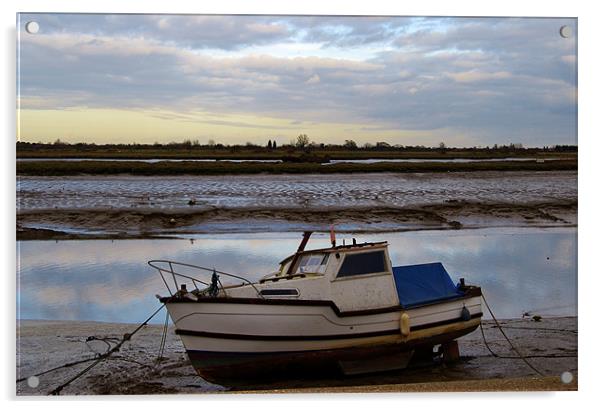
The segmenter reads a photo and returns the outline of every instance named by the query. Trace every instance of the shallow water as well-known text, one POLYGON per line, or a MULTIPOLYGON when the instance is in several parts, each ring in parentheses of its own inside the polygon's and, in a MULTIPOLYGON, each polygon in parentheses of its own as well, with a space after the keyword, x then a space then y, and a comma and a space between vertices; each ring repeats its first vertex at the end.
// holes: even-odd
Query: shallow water
POLYGON ((124 209, 194 209, 188 204, 191 197, 196 200, 196 207, 272 209, 277 208, 353 208, 359 206, 386 207, 399 207, 439 203, 452 199, 483 202, 512 203, 546 202, 562 200, 573 201, 577 199, 577 172, 482 172, 478 174, 457 172, 448 174, 437 173, 409 174, 371 173, 336 175, 270 175, 139 177, 131 176, 22 177, 17 179, 17 207, 19 211, 43 209, 80 209, 101 208, 124 209))
MULTIPOLYGON (((142 322, 159 304, 154 294, 168 295, 159 275, 145 263, 151 259, 168 259, 215 268, 254 280, 276 269, 279 261, 296 251, 301 233, 197 235, 181 239, 36 241, 18 242, 18 268, 17 319, 90 320, 113 322, 142 322)), ((467 282, 482 286, 485 296, 498 317, 519 317, 527 311, 545 316, 577 315, 577 232, 575 228, 535 229, 503 228, 460 231, 430 231, 357 235, 359 242, 388 240, 394 265, 414 264, 441 261, 455 282, 462 276, 467 282)), ((324 234, 315 234, 308 247, 328 247, 330 239, 324 234)), ((157 317, 153 322, 159 323, 163 318, 157 317)), ((338 237, 350 241, 351 236, 338 237)))
MULTIPOLYGON (((236 162, 234 163, 249 162, 280 163, 283 160, 275 159, 159 159, 155 158, 147 159, 122 159, 112 158, 108 159, 102 158, 17 158, 17 161, 27 162, 46 161, 68 161, 72 162, 89 161, 101 161, 118 162, 131 161, 148 163, 167 162, 182 162, 186 161, 195 162, 236 162)), ((440 163, 458 163, 481 162, 530 161, 536 161, 538 158, 526 157, 507 158, 471 159, 458 158, 440 159, 415 159, 411 158, 405 159, 350 159, 332 160, 322 164, 325 165, 339 163, 361 163, 365 164, 385 162, 406 162, 413 163, 417 162, 440 163)), ((563 159, 550 157, 544 159, 547 161, 563 159)))

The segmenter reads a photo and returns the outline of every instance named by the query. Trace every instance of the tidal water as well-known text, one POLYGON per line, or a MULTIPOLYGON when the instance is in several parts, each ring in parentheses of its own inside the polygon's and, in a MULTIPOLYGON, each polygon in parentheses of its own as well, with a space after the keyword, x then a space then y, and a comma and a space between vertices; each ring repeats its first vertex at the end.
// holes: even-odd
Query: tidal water
MULTIPOLYGON (((151 259, 167 259, 214 268, 253 280, 277 269, 279 262, 297 249, 301 233, 256 233, 249 234, 196 235, 172 239, 31 241, 18 242, 17 319, 80 320, 135 323, 143 321, 160 305, 154 294, 168 295, 159 274, 145 263, 151 259)), ((356 235, 358 242, 387 240, 390 244, 390 252, 393 266, 441 261, 456 283, 463 276, 467 283, 480 285, 496 316, 504 318, 519 317, 526 312, 548 316, 577 316, 577 228, 494 228, 462 231, 429 231, 356 235)), ((324 234, 316 234, 310 241, 308 248, 329 247, 329 238, 324 234)), ((338 239, 350 242, 352 235, 339 235, 338 239)), ((163 320, 158 316, 154 322, 163 320)))
MULTIPOLYGON (((95 158, 17 158, 17 161, 27 162, 46 161, 69 161, 73 162, 86 161, 109 161, 116 162, 131 161, 148 163, 167 162, 182 162, 186 161, 195 162, 214 162, 218 161, 225 162, 253 162, 276 163, 282 162, 282 160, 276 159, 176 159, 159 159, 155 158, 145 159, 95 158)), ((470 159, 459 158, 439 159, 418 158, 388 159, 349 159, 331 160, 323 165, 339 163, 362 163, 366 164, 384 162, 407 162, 411 163, 420 162, 443 163, 489 162, 508 161, 536 161, 538 158, 530 157, 510 157, 506 158, 470 159)), ((555 157, 545 158, 546 161, 555 160, 562 160, 555 157)))

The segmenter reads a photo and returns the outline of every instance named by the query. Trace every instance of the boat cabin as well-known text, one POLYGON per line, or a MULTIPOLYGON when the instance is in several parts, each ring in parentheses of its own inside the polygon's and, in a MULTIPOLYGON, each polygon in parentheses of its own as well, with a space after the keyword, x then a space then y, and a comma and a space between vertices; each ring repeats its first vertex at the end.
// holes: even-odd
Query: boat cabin
POLYGON ((365 309, 384 308, 399 305, 409 308, 433 302, 462 296, 463 294, 453 282, 441 263, 433 263, 407 266, 393 267, 389 255, 387 242, 355 243, 312 250, 304 250, 307 234, 297 252, 281 261, 279 270, 264 277, 256 285, 262 298, 283 298, 332 300, 342 312, 365 309))
POLYGON ((182 295, 194 300, 208 297, 244 299, 269 299, 333 302, 340 312, 353 312, 386 308, 398 308, 409 309, 465 296, 465 285, 455 285, 441 263, 433 263, 393 267, 389 254, 387 242, 358 243, 354 240, 350 245, 336 245, 333 239, 333 247, 317 249, 304 250, 311 233, 306 232, 297 251, 280 262, 279 269, 256 282, 252 282, 241 276, 213 270, 212 285, 182 274, 175 273, 173 269, 176 265, 211 271, 207 268, 168 261, 163 261, 167 266, 162 268, 155 264, 162 261, 154 261, 148 262, 163 274, 168 274, 182 278, 192 279, 197 290, 188 293, 185 285, 183 291, 177 291, 176 297, 182 295), (241 280, 237 285, 223 285, 219 279, 220 275, 241 280), (197 285, 201 283, 209 286, 202 291, 197 285))
MULTIPOLYGON (((337 267, 335 277, 347 277, 351 276, 387 272, 391 271, 387 248, 387 242, 356 244, 344 246, 335 246, 331 248, 326 248, 299 252, 284 259, 280 264, 279 270, 275 273, 265 277, 262 281, 292 278, 314 274, 323 274, 327 273, 327 267, 337 267)), ((329 272, 334 268, 328 268, 329 272)))

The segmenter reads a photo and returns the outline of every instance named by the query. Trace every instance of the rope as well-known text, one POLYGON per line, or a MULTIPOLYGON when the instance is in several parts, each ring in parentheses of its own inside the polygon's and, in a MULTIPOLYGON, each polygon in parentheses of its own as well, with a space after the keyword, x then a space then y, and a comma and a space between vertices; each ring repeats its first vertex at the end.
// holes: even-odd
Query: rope
POLYGON ((90 348, 89 342, 94 341, 100 341, 106 344, 107 348, 105 352, 109 351, 113 345, 112 346, 112 342, 117 343, 119 342, 119 338, 111 337, 102 337, 90 336, 85 340, 85 344, 89 350, 91 352, 96 354, 97 356, 102 354, 94 350, 91 346, 90 348))
POLYGON ((158 366, 162 358, 163 358, 167 335, 168 329, 169 319, 169 315, 167 311, 166 310, 166 314, 162 335, 162 337, 159 349, 158 355, 156 360, 155 367, 158 366))
MULTIPOLYGON (((501 326, 493 313, 486 300, 484 295, 482 293, 482 298, 485 305, 497 326, 497 327, 508 343, 512 349, 516 352, 520 359, 522 359, 525 364, 535 372, 539 375, 543 377, 543 373, 534 367, 526 358, 514 345, 510 340, 503 330, 501 326)), ((486 345, 491 354, 495 357, 500 357, 493 352, 487 343, 485 339, 483 327, 481 323, 481 332, 486 345)))
POLYGON ((34 376, 38 377, 54 371, 60 369, 70 367, 79 364, 96 360, 99 358, 97 357, 92 357, 94 358, 89 358, 77 361, 72 362, 41 372, 38 373, 27 377, 20 378, 16 380, 16 384, 24 381, 28 379, 29 377, 34 376))
POLYGON ((539 327, 535 328, 525 327, 521 327, 507 326, 507 325, 503 327, 507 329, 529 330, 540 331, 561 332, 568 332, 577 334, 578 330, 565 329, 557 328, 545 328, 539 327))
MULTIPOLYGON (((39 377, 54 371, 65 368, 74 366, 78 364, 84 363, 97 360, 99 356, 91 358, 84 359, 77 361, 71 362, 51 369, 40 372, 30 376, 17 379, 15 383, 19 383, 27 380, 32 376, 39 377)), ((107 359, 114 360, 119 360, 134 363, 144 367, 153 368, 149 365, 136 360, 123 357, 111 357, 107 359)))
POLYGON ((131 333, 124 334, 122 340, 115 346, 105 353, 96 358, 94 362, 76 375, 50 392, 49 395, 57 395, 67 386, 85 374, 105 359, 107 358, 115 352, 119 350, 122 345, 126 342, 130 340, 132 336, 136 334, 140 329, 147 325, 147 324, 159 311, 165 307, 165 304, 162 304, 160 308, 159 308, 152 314, 131 333))
MULTIPOLYGON (((111 342, 119 343, 119 338, 111 337, 103 337, 89 336, 84 342, 87 347, 90 351, 96 355, 95 357, 87 358, 80 360, 64 364, 35 374, 30 376, 17 379, 16 382, 17 383, 23 382, 32 376, 38 377, 60 369, 74 366, 79 364, 88 362, 93 361, 99 358, 102 354, 92 349, 88 343, 91 341, 99 341, 104 342, 107 346, 106 354, 112 346, 111 342)), ((112 357, 111 359, 117 360, 121 360, 136 363, 142 366, 148 366, 148 365, 123 357, 112 357)))

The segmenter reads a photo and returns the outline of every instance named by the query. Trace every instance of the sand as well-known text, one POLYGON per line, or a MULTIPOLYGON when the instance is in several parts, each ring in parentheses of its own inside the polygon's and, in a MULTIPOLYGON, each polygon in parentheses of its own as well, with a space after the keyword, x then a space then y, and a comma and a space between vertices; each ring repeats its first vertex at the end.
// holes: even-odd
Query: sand
MULTIPOLYGON (((459 339, 462 360, 454 364, 433 363, 415 365, 402 371, 351 377, 288 380, 277 383, 259 383, 235 390, 211 384, 198 377, 190 365, 178 336, 169 327, 164 358, 160 361, 156 361, 163 325, 147 325, 111 359, 103 362, 64 389, 62 395, 112 394, 261 393, 410 392, 455 391, 528 391, 577 390, 577 317, 545 317, 538 323, 527 317, 521 319, 501 320, 506 333, 529 360, 544 376, 537 375, 511 351, 492 321, 484 321, 484 332, 491 348, 503 358, 494 358, 486 348, 479 330, 459 339), (574 375, 571 383, 563 383, 559 377, 565 371, 574 375)), ((94 357, 97 353, 106 351, 107 345, 104 341, 94 340, 86 342, 89 337, 103 338, 113 345, 125 332, 130 332, 138 325, 89 322, 23 320, 17 323, 17 378, 26 378, 32 375, 66 363, 94 357)), ((17 383, 17 395, 45 395, 90 364, 85 363, 61 369, 39 377, 40 384, 32 389, 26 381, 17 383)))

